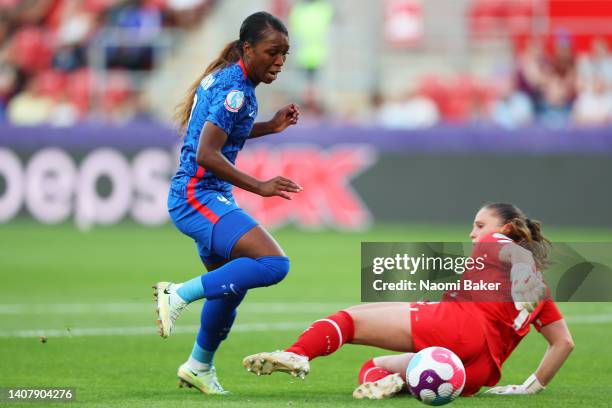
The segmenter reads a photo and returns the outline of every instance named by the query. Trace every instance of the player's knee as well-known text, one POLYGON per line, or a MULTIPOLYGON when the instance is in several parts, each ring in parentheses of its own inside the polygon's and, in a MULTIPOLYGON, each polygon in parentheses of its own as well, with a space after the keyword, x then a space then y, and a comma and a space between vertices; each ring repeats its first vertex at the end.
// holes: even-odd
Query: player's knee
POLYGON ((264 265, 268 274, 265 278, 265 286, 269 286, 278 283, 283 280, 288 273, 290 268, 290 263, 289 258, 282 256, 269 256, 257 258, 257 261, 264 265))

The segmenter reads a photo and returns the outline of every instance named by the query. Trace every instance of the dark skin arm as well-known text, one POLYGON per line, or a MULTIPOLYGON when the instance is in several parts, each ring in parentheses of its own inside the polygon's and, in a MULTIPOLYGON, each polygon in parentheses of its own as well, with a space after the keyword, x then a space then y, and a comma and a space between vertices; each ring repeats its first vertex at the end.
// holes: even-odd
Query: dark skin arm
POLYGON ((281 132, 289 126, 297 124, 299 117, 299 107, 295 104, 289 104, 278 111, 270 121, 255 123, 251 132, 248 138, 255 138, 267 135, 281 132))
POLYGON ((196 154, 196 161, 199 165, 212 172, 218 177, 229 182, 235 186, 264 197, 278 196, 290 200, 292 197, 286 193, 299 193, 303 188, 288 178, 278 176, 266 181, 261 181, 237 169, 221 152, 221 150, 227 140, 228 136, 222 129, 210 122, 206 122, 200 136, 199 145, 196 154))

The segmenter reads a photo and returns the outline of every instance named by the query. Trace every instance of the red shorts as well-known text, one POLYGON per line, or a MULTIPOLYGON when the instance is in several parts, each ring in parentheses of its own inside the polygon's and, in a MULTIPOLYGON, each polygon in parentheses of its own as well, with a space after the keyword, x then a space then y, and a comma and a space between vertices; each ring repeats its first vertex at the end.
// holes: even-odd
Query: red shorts
POLYGON ((475 318, 458 302, 422 303, 410 303, 411 311, 411 329, 414 352, 417 352, 427 347, 438 346, 444 347, 454 352, 462 361, 466 370, 466 382, 461 395, 473 395, 484 385, 490 386, 496 384, 500 377, 499 370, 489 353, 485 334, 479 321, 475 318))

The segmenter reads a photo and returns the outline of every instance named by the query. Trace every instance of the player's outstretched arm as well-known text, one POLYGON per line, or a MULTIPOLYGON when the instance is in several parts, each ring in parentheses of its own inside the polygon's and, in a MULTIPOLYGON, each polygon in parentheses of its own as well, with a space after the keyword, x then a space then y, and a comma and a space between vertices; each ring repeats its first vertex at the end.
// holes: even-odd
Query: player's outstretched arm
POLYGON ((559 370, 574 348, 574 343, 570 332, 564 319, 561 319, 542 327, 540 333, 545 337, 549 344, 544 356, 535 374, 543 385, 547 385, 559 370))
POLYGON ((540 333, 545 337, 549 344, 547 349, 536 372, 529 377, 522 385, 510 385, 491 388, 487 393, 501 395, 515 395, 534 394, 542 391, 545 387, 552 379, 564 363, 574 347, 574 342, 564 319, 560 319, 541 328, 540 333))
POLYGON ((525 309, 531 313, 543 298, 546 292, 546 286, 536 270, 535 261, 530 251, 514 243, 506 243, 500 251, 499 257, 501 261, 511 264, 510 277, 512 284, 512 296, 518 310, 525 309))
POLYGON ((255 138, 267 135, 281 132, 289 126, 297 124, 300 114, 298 105, 294 104, 289 104, 279 110, 270 121, 264 122, 259 122, 255 123, 251 132, 248 138, 255 138))
POLYGON ((265 181, 261 181, 241 171, 230 162, 221 152, 221 150, 227 140, 228 136, 222 129, 210 122, 206 122, 204 127, 201 133, 196 158, 197 164, 212 172, 218 177, 229 182, 235 186, 265 197, 278 196, 287 199, 292 199, 287 193, 297 193, 302 190, 301 186, 291 180, 281 176, 265 181))

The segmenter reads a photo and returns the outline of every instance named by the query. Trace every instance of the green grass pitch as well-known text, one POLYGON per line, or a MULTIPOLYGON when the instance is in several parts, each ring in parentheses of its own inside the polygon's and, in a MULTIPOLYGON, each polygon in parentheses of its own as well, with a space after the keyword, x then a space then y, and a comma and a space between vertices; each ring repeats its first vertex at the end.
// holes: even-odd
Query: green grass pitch
MULTIPOLYGON (((202 272, 194 245, 171 226, 149 229, 128 223, 83 233, 68 225, 47 227, 24 221, 0 225, 0 275, 3 281, 0 301, 0 387, 18 386, 39 387, 76 387, 76 401, 71 406, 96 407, 237 407, 254 406, 287 407, 310 406, 423 406, 407 395, 383 401, 356 401, 351 398, 360 364, 366 359, 385 352, 367 347, 347 346, 332 356, 315 360, 310 375, 303 381, 281 374, 259 378, 243 370, 240 359, 247 354, 280 348, 290 344, 309 322, 359 301, 359 261, 360 241, 421 241, 466 240, 468 226, 379 226, 362 233, 313 232, 285 229, 273 233, 292 259, 292 269, 287 279, 277 286, 251 291, 241 307, 234 331, 218 352, 216 362, 221 382, 233 394, 221 397, 209 397, 190 389, 178 389, 175 376, 176 368, 188 357, 198 324, 200 304, 193 304, 179 322, 179 332, 164 341, 155 334, 151 284, 159 280, 183 281, 202 272), (44 333, 49 339, 44 345, 37 337, 44 333)), ((609 407, 612 387, 612 304, 562 304, 577 346, 567 363, 545 392, 536 396, 520 397, 479 396, 457 400, 453 406, 500 407, 609 407)), ((533 330, 505 365, 501 384, 522 382, 537 366, 546 346, 543 339, 533 330)), ((611 230, 548 229, 549 237, 559 241, 611 241, 611 230)))

